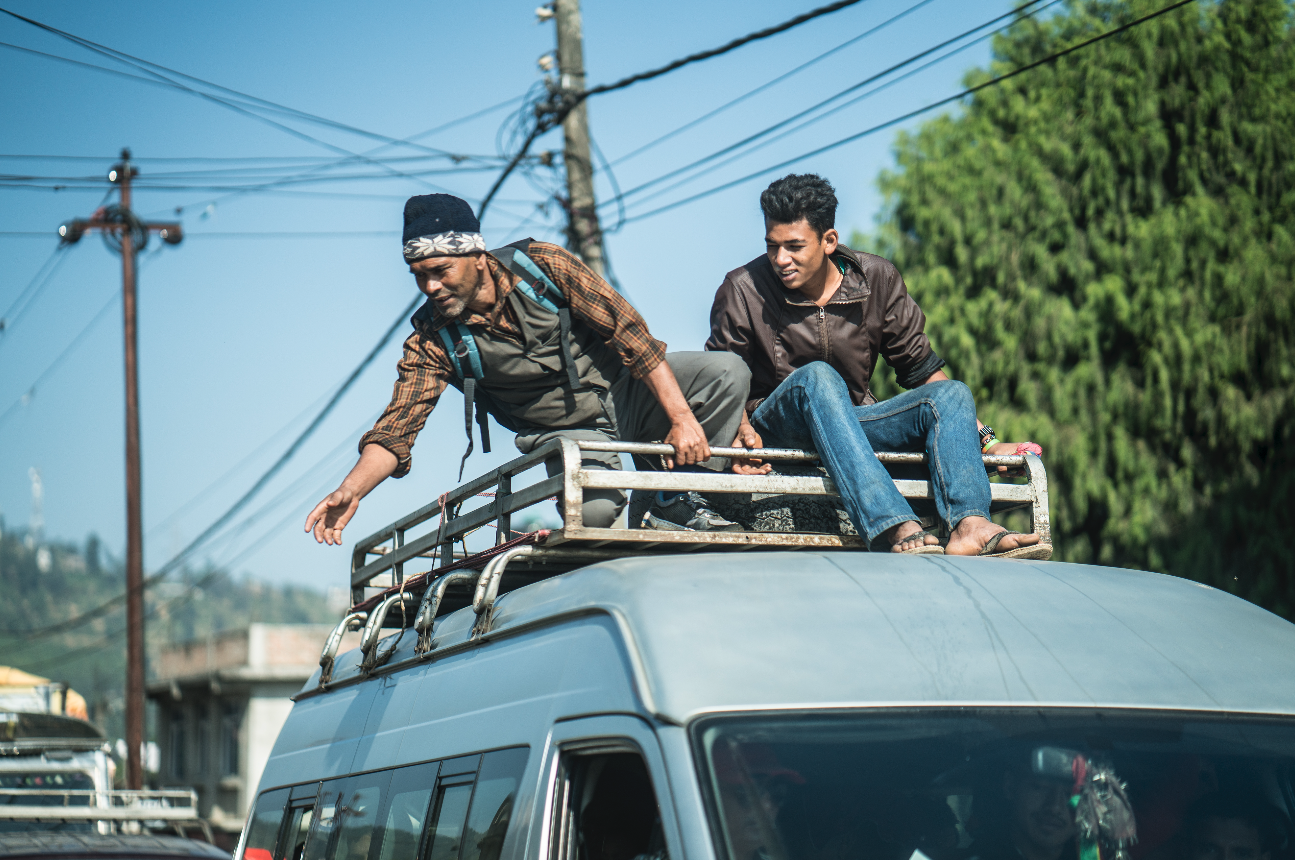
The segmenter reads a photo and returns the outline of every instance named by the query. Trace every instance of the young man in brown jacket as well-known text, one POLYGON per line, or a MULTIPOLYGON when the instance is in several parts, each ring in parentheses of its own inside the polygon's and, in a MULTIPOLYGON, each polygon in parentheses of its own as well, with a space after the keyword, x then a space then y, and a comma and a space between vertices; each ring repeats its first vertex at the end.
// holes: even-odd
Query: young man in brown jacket
POLYGON ((999 443, 977 419, 973 397, 965 384, 948 379, 924 332, 925 317, 890 261, 842 246, 833 224, 837 202, 832 185, 817 175, 790 175, 772 183, 760 196, 766 230, 766 254, 729 273, 714 299, 707 350, 732 352, 742 357, 752 373, 750 401, 735 444, 751 447, 776 446, 815 448, 834 480, 857 530, 877 549, 917 554, 951 554, 1046 559, 1052 550, 1035 535, 1013 533, 989 520, 990 487, 980 455, 1042 451, 1032 444, 999 443), (874 455, 876 451, 927 453, 938 515, 953 528, 946 548, 925 529, 874 455), (879 355, 894 369, 906 393, 877 403, 868 386, 879 355))

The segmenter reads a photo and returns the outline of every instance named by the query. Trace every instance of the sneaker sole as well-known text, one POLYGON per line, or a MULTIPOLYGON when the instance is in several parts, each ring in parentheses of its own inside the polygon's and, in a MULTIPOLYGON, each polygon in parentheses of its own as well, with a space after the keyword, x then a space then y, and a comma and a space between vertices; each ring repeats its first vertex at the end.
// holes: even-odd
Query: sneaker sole
POLYGON ((740 525, 734 524, 730 527, 718 529, 702 530, 695 529, 669 522, 648 514, 645 519, 643 528, 651 530, 697 532, 701 533, 740 532, 746 531, 740 525))

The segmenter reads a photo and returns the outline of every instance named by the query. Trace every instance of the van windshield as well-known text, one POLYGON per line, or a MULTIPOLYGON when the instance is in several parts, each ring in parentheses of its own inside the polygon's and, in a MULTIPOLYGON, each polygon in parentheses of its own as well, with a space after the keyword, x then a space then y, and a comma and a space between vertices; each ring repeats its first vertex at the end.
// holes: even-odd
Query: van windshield
POLYGON ((1292 766, 1295 761, 1295 719, 1087 711, 1016 711, 960 709, 953 711, 917 710, 866 715, 715 717, 696 724, 693 731, 719 855, 730 860, 1295 860, 1291 844, 1292 766))

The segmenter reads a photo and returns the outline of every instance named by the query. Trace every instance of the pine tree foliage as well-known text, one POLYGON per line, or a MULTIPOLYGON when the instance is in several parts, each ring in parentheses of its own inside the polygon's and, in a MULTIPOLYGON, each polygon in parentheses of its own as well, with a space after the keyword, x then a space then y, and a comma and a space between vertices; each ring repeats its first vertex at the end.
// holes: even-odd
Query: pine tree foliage
MULTIPOLYGON (((879 178, 888 205, 870 248, 896 262, 926 314, 934 347, 976 394, 981 416, 1005 439, 1032 439, 1044 445, 1052 490, 1054 526, 1060 558, 1174 572, 1224 587, 1295 618, 1291 455, 1295 407, 1295 8, 1289 0, 1201 0, 975 95, 958 115, 937 117, 896 141, 897 168, 879 178)), ((1051 20, 1021 19, 995 42, 991 69, 972 71, 965 80, 971 86, 1163 7, 1167 0, 1072 0, 1051 20)))

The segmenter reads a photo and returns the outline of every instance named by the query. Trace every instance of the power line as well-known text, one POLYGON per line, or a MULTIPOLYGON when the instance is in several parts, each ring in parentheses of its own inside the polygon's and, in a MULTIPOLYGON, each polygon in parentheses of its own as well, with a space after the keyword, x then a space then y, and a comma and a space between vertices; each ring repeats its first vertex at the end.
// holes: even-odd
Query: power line
POLYGON ((401 140, 287 106, 206 80, 124 52, 71 33, 0 7, 1 12, 113 60, 127 64, 176 88, 220 101, 217 97, 201 93, 165 76, 174 75, 189 81, 235 96, 245 104, 253 103, 267 109, 308 121, 389 143, 406 145, 426 151, 447 154, 445 151, 401 140))
POLYGON ((676 70, 687 65, 719 56, 751 42, 767 38, 824 15, 832 13, 856 4, 862 0, 839 0, 835 2, 795 17, 781 24, 753 32, 716 48, 686 56, 653 70, 632 75, 610 84, 597 86, 575 95, 579 98, 585 98, 625 88, 634 84, 655 78, 676 70))
POLYGON ((872 35, 913 12, 933 2, 933 0, 921 0, 881 23, 850 39, 826 51, 765 83, 694 119, 613 160, 608 166, 618 165, 689 129, 694 127, 757 94, 791 77, 834 54, 872 35))
MULTIPOLYGON (((490 113, 524 98, 519 96, 508 99, 491 106, 420 132, 406 139, 410 141, 419 139, 490 113)), ((182 209, 212 205, 228 198, 254 190, 260 193, 291 193, 276 190, 267 186, 263 189, 251 189, 245 192, 236 192, 222 195, 216 198, 176 207, 177 211, 182 209)), ((346 163, 352 159, 342 158, 312 168, 301 175, 346 163)), ((365 152, 366 157, 396 144, 382 144, 365 152)), ((393 195, 384 199, 397 198, 401 196, 393 195)))
POLYGON ((1025 72, 1051 62, 1100 41, 1118 34, 1195 1, 1191 0, 1180 0, 1175 3, 1116 28, 1004 74, 963 90, 958 93, 826 145, 666 205, 628 218, 626 223, 642 220, 678 208, 771 172, 783 169, 793 164, 824 153, 888 128, 1005 81, 1025 72))
MULTIPOLYGON (((272 478, 313 433, 363 372, 387 344, 393 334, 422 301, 421 295, 415 297, 403 310, 374 347, 344 381, 330 400, 276 462, 227 511, 153 574, 145 578, 142 586, 145 590, 163 579, 205 541, 236 515, 241 508, 272 478)), ((126 601, 128 594, 124 592, 94 608, 67 620, 28 632, 25 637, 30 640, 44 637, 65 631, 94 618, 100 617, 126 601)))
POLYGON ((36 395, 38 386, 57 370, 76 348, 82 344, 86 335, 103 319, 105 315, 120 299, 120 294, 114 293, 110 298, 63 350, 38 376, 20 397, 12 403, 0 417, 1 427, 19 407, 29 402, 36 395))
MULTIPOLYGON (((625 197, 633 196, 653 186, 728 154, 828 105, 844 96, 907 66, 949 45, 957 42, 981 30, 1007 18, 1015 16, 1026 7, 1037 4, 1042 0, 1028 0, 1022 6, 993 18, 892 65, 855 83, 819 102, 738 141, 632 188, 624 193, 625 197)), ((611 205, 614 201, 609 200, 602 203, 599 207, 611 205)))
MULTIPOLYGON (((359 134, 389 141, 396 139, 359 129, 279 105, 149 62, 98 44, 17 14, 0 7, 0 12, 11 16, 100 54, 135 67, 181 91, 223 106, 243 115, 281 130, 291 135, 342 154, 363 159, 360 155, 272 119, 248 108, 247 103, 220 97, 182 84, 140 64, 153 66, 212 88, 234 93, 242 98, 264 103, 277 112, 287 112, 296 117, 335 126, 359 134)), ((0 42, 4 46, 81 65, 132 78, 138 77, 112 70, 0 42)), ((446 190, 420 179, 420 183, 435 190, 446 190)), ((388 166, 387 171, 396 175, 405 175, 388 166)), ((428 149, 416 144, 418 148, 428 149)))
MULTIPOLYGON (((4 333, 7 329, 16 319, 16 312, 21 313, 21 306, 26 298, 34 292, 38 293, 48 281, 47 275, 52 275, 62 261, 61 257, 65 257, 68 246, 59 243, 40 267, 37 272, 0 318, 0 334, 4 333)), ((53 232, 41 234, 48 238, 53 238, 53 232)))
MULTIPOLYGON (((902 74, 867 90, 848 101, 838 104, 771 137, 767 137, 743 151, 735 153, 728 158, 644 196, 635 201, 635 205, 640 205, 729 165, 848 108, 947 60, 975 46, 1015 25, 1013 23, 969 41, 902 74)), ((1023 17, 1031 17, 1056 5, 1064 0, 1052 0, 1043 6, 1037 7, 1023 17)))

